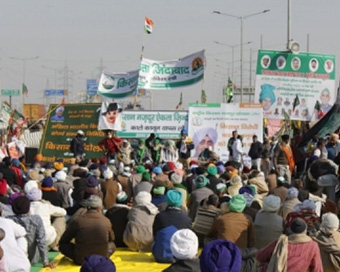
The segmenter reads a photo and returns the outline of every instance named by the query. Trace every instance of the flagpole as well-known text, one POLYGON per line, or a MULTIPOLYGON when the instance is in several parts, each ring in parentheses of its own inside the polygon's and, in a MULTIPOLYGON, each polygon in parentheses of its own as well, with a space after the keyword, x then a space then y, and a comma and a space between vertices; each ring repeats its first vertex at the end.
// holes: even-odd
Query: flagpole
MULTIPOLYGON (((140 58, 140 61, 142 61, 144 54, 145 37, 146 34, 144 28, 145 30, 145 25, 143 28, 144 32, 143 30, 142 43, 140 58)), ((137 103, 138 90, 138 86, 137 84, 136 92, 134 98, 133 108, 135 111, 137 103)))

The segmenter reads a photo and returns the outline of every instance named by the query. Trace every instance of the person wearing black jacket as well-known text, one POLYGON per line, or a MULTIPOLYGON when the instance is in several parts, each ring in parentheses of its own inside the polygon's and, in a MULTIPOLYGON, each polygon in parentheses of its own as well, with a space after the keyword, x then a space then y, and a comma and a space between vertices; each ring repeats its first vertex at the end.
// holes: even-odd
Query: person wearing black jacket
POLYGON ((181 131, 181 138, 176 142, 176 146, 179 152, 179 163, 180 161, 183 165, 183 169, 185 170, 189 169, 189 166, 191 154, 191 150, 195 147, 191 138, 189 137, 187 137, 187 132, 185 128, 184 127, 181 131))
POLYGON ((71 151, 74 155, 74 157, 78 157, 83 158, 84 150, 84 144, 83 139, 84 133, 82 130, 78 130, 77 133, 76 137, 72 139, 70 146, 70 149, 71 151))
POLYGON ((252 167, 256 167, 256 169, 260 171, 260 166, 262 155, 263 149, 263 145, 262 143, 258 141, 258 139, 257 135, 253 135, 253 141, 250 147, 248 154, 251 158, 252 163, 252 167))

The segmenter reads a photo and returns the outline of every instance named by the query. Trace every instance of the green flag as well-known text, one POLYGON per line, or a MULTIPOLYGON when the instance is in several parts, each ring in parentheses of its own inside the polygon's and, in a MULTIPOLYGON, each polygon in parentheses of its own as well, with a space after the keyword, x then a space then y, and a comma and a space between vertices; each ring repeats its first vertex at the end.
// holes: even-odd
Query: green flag
POLYGON ((23 82, 22 87, 22 94, 28 96, 28 91, 27 87, 23 82))
POLYGON ((295 109, 300 103, 298 95, 297 94, 293 102, 293 111, 294 113, 295 109))
POLYGON ((207 102, 207 98, 206 94, 204 90, 202 90, 201 93, 201 103, 206 103, 207 102))

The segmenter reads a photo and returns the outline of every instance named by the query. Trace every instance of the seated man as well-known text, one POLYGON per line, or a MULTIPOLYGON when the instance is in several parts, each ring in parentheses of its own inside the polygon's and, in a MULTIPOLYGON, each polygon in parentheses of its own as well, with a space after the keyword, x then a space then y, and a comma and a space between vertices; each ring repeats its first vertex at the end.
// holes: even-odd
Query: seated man
POLYGON ((84 261, 86 257, 95 254, 108 257, 115 251, 114 236, 111 223, 102 213, 103 204, 101 198, 95 195, 91 195, 87 201, 87 207, 88 211, 74 220, 67 228, 60 240, 59 244, 59 248, 62 254, 72 259, 76 264, 81 265, 84 261), (75 243, 70 242, 74 237, 75 243))

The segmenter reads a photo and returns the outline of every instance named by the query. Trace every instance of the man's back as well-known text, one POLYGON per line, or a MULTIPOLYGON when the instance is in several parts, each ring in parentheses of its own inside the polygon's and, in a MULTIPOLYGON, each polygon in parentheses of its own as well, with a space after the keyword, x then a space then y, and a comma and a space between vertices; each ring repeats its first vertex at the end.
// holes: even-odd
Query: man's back
POLYGON ((99 212, 95 210, 90 210, 83 215, 78 217, 68 228, 60 241, 60 245, 64 242, 69 242, 73 238, 75 238, 75 263, 80 263, 80 264, 84 261, 85 257, 94 254, 96 254, 104 256, 108 256, 109 244, 110 241, 114 241, 114 236, 111 223, 108 218, 107 218, 99 212))
POLYGON ((247 215, 243 213, 229 212, 218 217, 217 217, 206 237, 211 237, 219 239, 226 239, 233 242, 241 249, 253 247, 255 243, 254 230, 253 224, 251 218, 247 215))

